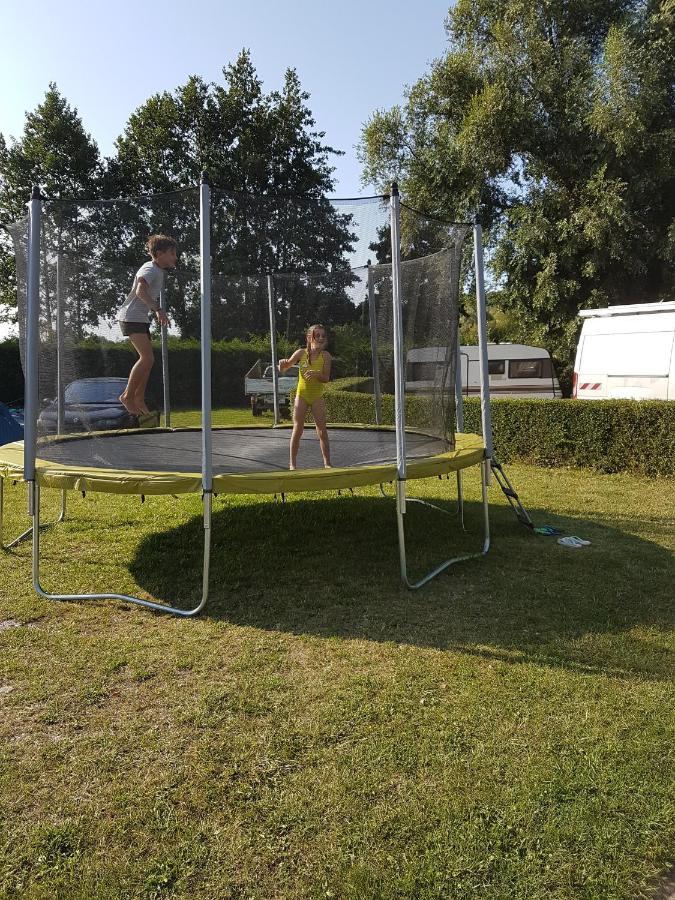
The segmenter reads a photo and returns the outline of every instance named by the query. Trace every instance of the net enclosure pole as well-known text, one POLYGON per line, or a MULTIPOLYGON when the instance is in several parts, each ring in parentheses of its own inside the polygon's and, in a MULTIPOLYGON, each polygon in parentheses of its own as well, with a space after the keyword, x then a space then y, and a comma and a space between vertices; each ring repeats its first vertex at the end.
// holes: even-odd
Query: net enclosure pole
POLYGON ((202 472, 204 541, 203 554, 202 595, 200 603, 190 614, 195 614, 205 607, 208 598, 209 582, 213 489, 212 430, 211 338, 211 192, 207 173, 203 171, 200 187, 200 264, 201 286, 201 328, 202 428, 202 472))
POLYGON ((29 515, 33 516, 33 491, 35 480, 35 468, 39 390, 39 327, 40 305, 40 254, 42 205, 39 187, 34 185, 29 206, 28 259, 27 274, 26 353, 26 389, 24 417, 24 480, 29 483, 29 515))
POLYGON ((201 413, 202 435, 202 486, 205 493, 211 493, 213 480, 212 465, 212 432, 211 428, 212 408, 211 365, 211 283, 210 212, 210 187, 207 173, 203 171, 200 189, 200 264, 201 286, 201 396, 202 406, 201 413))
POLYGON ((404 392, 404 364, 401 285, 400 232, 400 200, 398 186, 395 181, 392 185, 390 201, 390 211, 392 266, 391 274, 392 282, 393 326, 395 393, 395 418, 397 453, 398 482, 404 482, 406 478, 405 415, 404 392))
POLYGON ((402 580, 408 585, 404 517, 406 510, 406 457, 403 350, 400 268, 400 202, 398 186, 394 181, 392 185, 390 200, 390 220, 392 263, 391 269, 392 285, 395 400, 395 424, 397 459, 396 507, 400 573, 402 580))
POLYGON ((270 341, 272 361, 273 396, 274 418, 274 425, 280 424, 279 393, 278 355, 276 337, 276 324, 274 286, 273 275, 268 273, 267 279, 270 331, 270 341))
POLYGON ((382 424, 381 399, 381 393, 379 371, 379 362, 377 348, 377 317, 375 305, 375 296, 373 275, 369 259, 367 266, 367 290, 369 318, 371 350, 373 381, 373 386, 375 406, 375 421, 378 426, 382 424))
MULTIPOLYGON (((168 329, 166 325, 160 325, 161 345, 162 373, 163 395, 164 419, 164 427, 170 427, 170 404, 169 381, 168 348, 168 329)), ((166 287, 163 287, 160 292, 159 303, 161 311, 166 312, 167 306, 167 294, 166 287)))
POLYGON ((57 355, 57 434, 64 434, 64 393, 63 364, 64 318, 63 308, 64 298, 63 285, 64 271, 63 259, 60 246, 58 247, 56 263, 56 333, 57 355))
POLYGON ((486 303, 484 281, 484 269, 482 228, 480 224, 475 222, 473 227, 474 239, 474 253, 476 288, 476 299, 479 353, 480 382, 481 390, 481 421, 487 461, 492 458, 493 450, 489 384, 488 347, 486 303))

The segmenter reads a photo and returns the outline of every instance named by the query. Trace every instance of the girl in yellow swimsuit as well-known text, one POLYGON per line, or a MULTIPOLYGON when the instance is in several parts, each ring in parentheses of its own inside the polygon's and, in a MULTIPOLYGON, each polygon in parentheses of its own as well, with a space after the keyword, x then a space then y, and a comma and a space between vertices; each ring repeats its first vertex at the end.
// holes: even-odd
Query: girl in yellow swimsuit
POLYGON ((281 374, 294 365, 299 365, 299 376, 293 414, 293 427, 290 446, 290 470, 296 469, 297 455, 308 409, 311 408, 320 445, 325 468, 331 468, 328 433, 326 425, 326 410, 323 396, 325 385, 329 380, 332 359, 329 353, 324 349, 327 343, 327 332, 323 325, 318 324, 309 327, 306 333, 306 347, 297 349, 290 358, 280 360, 279 367, 281 374))

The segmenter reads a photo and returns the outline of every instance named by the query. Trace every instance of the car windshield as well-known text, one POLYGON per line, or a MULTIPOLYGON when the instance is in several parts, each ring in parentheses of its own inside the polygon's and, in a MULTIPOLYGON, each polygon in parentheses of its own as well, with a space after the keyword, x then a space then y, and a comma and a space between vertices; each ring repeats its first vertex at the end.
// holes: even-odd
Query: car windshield
POLYGON ((119 395, 124 388, 125 381, 111 381, 103 380, 81 381, 73 382, 66 387, 65 394, 65 404, 103 403, 118 402, 119 395))

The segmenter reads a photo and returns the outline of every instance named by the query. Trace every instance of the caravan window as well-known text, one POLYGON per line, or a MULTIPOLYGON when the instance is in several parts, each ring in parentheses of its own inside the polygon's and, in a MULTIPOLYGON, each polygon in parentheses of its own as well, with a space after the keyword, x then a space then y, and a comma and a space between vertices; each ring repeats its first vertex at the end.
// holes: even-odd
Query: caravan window
POLYGON ((554 376, 551 361, 548 357, 539 359, 509 360, 509 378, 514 379, 521 379, 544 378, 550 379, 554 376))
POLYGON ((505 360, 488 360, 488 373, 491 375, 503 375, 505 372, 505 360))
POLYGON ((442 364, 438 362, 418 362, 409 364, 409 373, 408 380, 413 381, 433 381, 438 371, 442 364))

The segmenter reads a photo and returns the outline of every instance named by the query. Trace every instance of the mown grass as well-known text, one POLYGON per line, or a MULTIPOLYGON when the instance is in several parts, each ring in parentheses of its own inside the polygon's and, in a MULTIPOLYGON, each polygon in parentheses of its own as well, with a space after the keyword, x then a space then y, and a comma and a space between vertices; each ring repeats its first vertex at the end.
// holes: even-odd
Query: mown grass
MULTIPOLYGON (((210 603, 204 616, 187 622, 112 602, 57 603, 38 599, 30 586, 30 546, 0 558, 0 897, 16 898, 502 898, 633 898, 673 862, 675 799, 673 790, 672 521, 675 487, 672 481, 512 465, 508 472, 535 518, 593 541, 583 551, 565 548, 519 527, 495 486, 491 490, 493 545, 487 557, 454 568, 414 594, 400 587, 393 502, 366 488, 352 495, 290 495, 285 505, 263 497, 219 496, 215 503, 210 603)), ((68 520, 43 537, 43 583, 50 589, 123 591, 191 605, 200 592, 202 535, 199 497, 140 499, 89 494, 70 498, 68 520)), ((475 474, 466 475, 467 535, 459 534, 454 520, 411 505, 407 518, 410 554, 417 569, 480 542, 479 484, 475 474)), ((24 525, 25 491, 19 486, 7 491, 6 533, 24 525)), ((416 494, 452 505, 453 481, 415 483, 416 494)), ((56 510, 56 494, 44 502, 56 510)))

